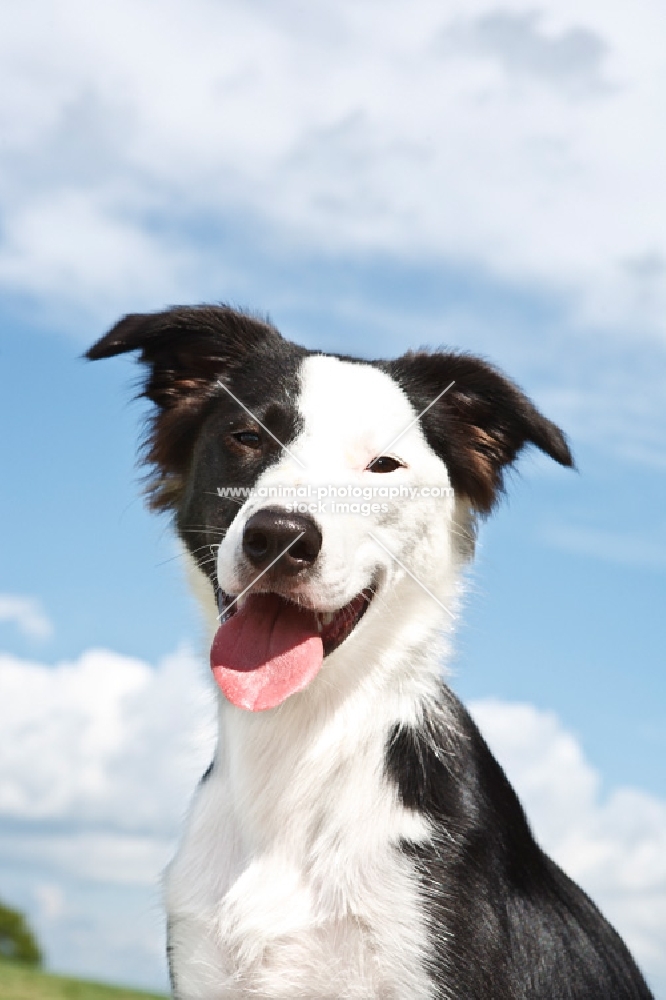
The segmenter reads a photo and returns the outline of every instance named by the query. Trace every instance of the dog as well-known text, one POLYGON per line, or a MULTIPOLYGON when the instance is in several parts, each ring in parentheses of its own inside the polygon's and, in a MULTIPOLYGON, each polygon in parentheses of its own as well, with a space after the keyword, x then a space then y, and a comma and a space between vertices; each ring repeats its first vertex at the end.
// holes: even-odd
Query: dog
POLYGON ((143 393, 154 405, 146 446, 151 507, 172 514, 212 628, 211 668, 218 689, 219 739, 213 762, 196 790, 182 842, 164 877, 172 993, 180 1000, 279 1000, 649 1000, 650 991, 621 939, 584 893, 538 848, 515 793, 466 710, 442 679, 479 519, 490 513, 504 490, 504 474, 527 444, 535 446, 564 467, 574 464, 564 436, 511 381, 485 361, 465 353, 421 351, 378 362, 314 352, 285 340, 271 323, 225 306, 195 306, 126 316, 86 353, 93 360, 138 350, 147 373, 143 393))

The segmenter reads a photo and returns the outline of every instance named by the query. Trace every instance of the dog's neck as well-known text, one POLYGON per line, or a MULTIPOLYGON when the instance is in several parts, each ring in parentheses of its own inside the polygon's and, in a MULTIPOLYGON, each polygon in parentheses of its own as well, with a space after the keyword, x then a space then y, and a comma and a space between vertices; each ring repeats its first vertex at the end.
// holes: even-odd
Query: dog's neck
POLYGON ((325 826, 336 836, 343 837, 345 828, 358 831, 358 802, 367 803, 369 826, 379 820, 371 817, 381 797, 383 811, 393 808, 386 794, 385 757, 387 742, 397 726, 418 725, 425 708, 437 699, 452 624, 451 613, 459 599, 459 583, 452 575, 446 588, 438 587, 438 600, 425 600, 420 586, 406 577, 382 601, 381 613, 367 619, 368 627, 326 659, 319 675, 309 687, 269 712, 252 713, 236 708, 219 695, 219 738, 215 770, 227 788, 228 804, 250 852, 266 848, 277 839, 306 849, 316 831, 325 826))

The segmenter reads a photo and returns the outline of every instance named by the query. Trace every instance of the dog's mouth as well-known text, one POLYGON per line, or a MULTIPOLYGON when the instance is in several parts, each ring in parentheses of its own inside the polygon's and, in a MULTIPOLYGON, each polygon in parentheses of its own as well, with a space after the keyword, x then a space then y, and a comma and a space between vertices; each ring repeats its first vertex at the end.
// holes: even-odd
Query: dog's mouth
POLYGON ((325 613, 304 607, 275 593, 251 593, 239 602, 220 590, 217 597, 221 624, 215 636, 211 650, 211 665, 215 679, 228 700, 239 707, 255 711, 276 707, 292 694, 305 688, 319 672, 324 658, 340 646, 354 630, 365 613, 374 595, 374 587, 363 590, 337 611, 325 613))
POLYGON ((375 587, 368 587, 361 591, 349 602, 335 612, 318 612, 274 593, 249 594, 242 603, 218 588, 217 601, 220 625, 224 625, 236 614, 258 598, 270 598, 278 604, 284 605, 287 609, 296 608, 300 614, 311 618, 311 623, 321 638, 324 656, 329 655, 348 637, 365 613, 375 593, 375 587))

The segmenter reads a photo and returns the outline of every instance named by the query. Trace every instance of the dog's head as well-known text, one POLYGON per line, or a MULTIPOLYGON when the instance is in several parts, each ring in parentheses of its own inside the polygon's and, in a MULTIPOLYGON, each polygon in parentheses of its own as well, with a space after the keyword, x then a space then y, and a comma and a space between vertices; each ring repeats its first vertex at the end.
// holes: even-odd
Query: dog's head
POLYGON ((144 393, 155 405, 147 443, 152 508, 171 511, 185 547, 209 581, 225 623, 212 647, 216 676, 227 697, 244 707, 269 708, 306 685, 319 670, 322 657, 368 638, 380 602, 385 635, 407 619, 400 611, 420 600, 422 619, 434 620, 446 612, 458 568, 472 552, 474 517, 489 513, 502 492, 504 473, 525 445, 534 444, 564 466, 573 462, 562 432, 542 415, 518 388, 483 360, 459 352, 409 353, 396 360, 368 362, 311 352, 285 340, 271 324, 224 307, 178 307, 158 314, 128 315, 88 351, 87 358, 98 359, 137 349, 148 370, 144 393))

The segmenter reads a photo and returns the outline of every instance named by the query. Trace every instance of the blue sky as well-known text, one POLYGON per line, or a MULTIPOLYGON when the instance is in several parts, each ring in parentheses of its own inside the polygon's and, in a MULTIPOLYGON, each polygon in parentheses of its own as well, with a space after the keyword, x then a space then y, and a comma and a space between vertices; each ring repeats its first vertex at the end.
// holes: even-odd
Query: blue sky
POLYGON ((32 14, 12 4, 3 11, 0 99, 0 362, 2 560, 0 564, 0 760, 0 896, 26 908, 45 942, 52 967, 151 985, 165 981, 156 875, 168 857, 189 792, 211 749, 210 700, 200 626, 168 524, 143 510, 135 454, 145 404, 133 400, 138 372, 130 359, 87 365, 80 353, 124 312, 178 302, 223 300, 269 314, 285 335, 311 347, 382 357, 424 344, 449 344, 481 353, 505 369, 568 434, 579 466, 575 474, 527 453, 511 479, 507 499, 484 527, 452 669, 454 688, 469 702, 524 798, 539 837, 610 913, 666 998, 666 923, 666 694, 663 615, 666 566, 665 470, 666 266, 663 27, 646 1, 624 10, 596 2, 435 4, 321 3, 315 10, 293 3, 119 3, 106 10, 40 0, 32 14))

